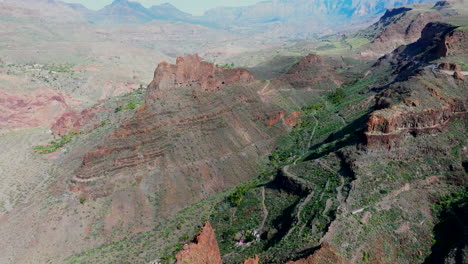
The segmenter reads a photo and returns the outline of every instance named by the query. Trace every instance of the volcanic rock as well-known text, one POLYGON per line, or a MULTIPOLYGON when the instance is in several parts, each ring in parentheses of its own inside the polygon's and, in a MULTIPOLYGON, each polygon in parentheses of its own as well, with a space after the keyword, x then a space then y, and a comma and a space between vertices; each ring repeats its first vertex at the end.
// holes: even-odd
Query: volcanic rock
POLYGON ((325 62, 323 58, 317 54, 311 53, 302 59, 283 76, 278 79, 281 81, 287 82, 294 87, 301 88, 328 89, 331 87, 338 87, 345 81, 345 77, 337 72, 329 62, 325 62))
POLYGON ((250 258, 244 261, 244 264, 259 264, 260 262, 260 260, 258 256, 253 257, 255 258, 250 258))
POLYGON ((214 231, 209 222, 207 222, 198 234, 194 238, 191 244, 184 246, 183 250, 179 252, 176 256, 176 260, 175 264, 184 264, 188 263, 199 264, 222 264, 221 256, 218 245, 214 231))
POLYGON ((246 70, 242 69, 223 69, 211 63, 202 61, 198 55, 191 55, 183 57, 178 57, 174 66, 166 62, 159 63, 154 75, 154 80, 149 84, 146 101, 150 102, 157 99, 159 94, 164 92, 165 90, 180 87, 190 86, 205 91, 215 91, 221 89, 226 86, 236 83, 248 83, 254 81, 254 77, 246 70))
MULTIPOLYGON (((137 109, 134 115, 105 137, 100 145, 84 154, 81 164, 72 178, 72 189, 92 197, 101 197, 109 195, 118 186, 125 186, 140 177, 152 187, 152 192, 159 192, 161 200, 158 206, 162 215, 176 212, 183 207, 216 192, 224 190, 250 178, 257 173, 258 158, 272 150, 274 138, 286 132, 289 127, 281 122, 270 127, 266 122, 258 122, 258 116, 266 116, 270 113, 277 113, 283 111, 276 106, 263 103, 257 93, 261 83, 253 82, 253 78, 246 70, 225 70, 200 60, 199 56, 188 56, 178 59, 178 65, 160 64, 156 71, 155 78, 147 90, 146 104, 137 109), (221 85, 225 85, 215 93, 212 89, 221 85)), ((294 123, 294 117, 287 122, 294 123)))
POLYGON ((0 90, 0 127, 5 127, 9 129, 16 129, 34 127, 49 127, 65 112, 76 103, 72 98, 64 94, 49 88, 43 88, 31 93, 24 93, 20 92, 16 93, 0 90))
POLYGON ((331 245, 327 243, 323 243, 318 251, 317 251, 312 255, 306 258, 295 261, 288 262, 285 264, 324 264, 328 263, 339 264, 348 264, 349 262, 343 258, 337 253, 336 248, 335 248, 331 245))
POLYGON ((459 71, 455 71, 453 77, 454 75, 454 78, 459 80, 463 80, 465 79, 463 74, 459 71))
POLYGON ((90 108, 84 110, 80 112, 75 110, 71 110, 66 112, 53 124, 51 128, 54 134, 59 136, 64 135, 71 131, 78 130, 90 122, 95 115, 100 109, 94 108, 90 108))

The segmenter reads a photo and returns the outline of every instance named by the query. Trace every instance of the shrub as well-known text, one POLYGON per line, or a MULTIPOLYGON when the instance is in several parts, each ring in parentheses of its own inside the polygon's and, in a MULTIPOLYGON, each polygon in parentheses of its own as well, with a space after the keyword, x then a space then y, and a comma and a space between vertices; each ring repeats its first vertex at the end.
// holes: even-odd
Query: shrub
POLYGON ((327 99, 331 102, 335 104, 338 104, 342 103, 346 96, 344 89, 341 88, 337 88, 337 89, 329 94, 328 93, 327 99))

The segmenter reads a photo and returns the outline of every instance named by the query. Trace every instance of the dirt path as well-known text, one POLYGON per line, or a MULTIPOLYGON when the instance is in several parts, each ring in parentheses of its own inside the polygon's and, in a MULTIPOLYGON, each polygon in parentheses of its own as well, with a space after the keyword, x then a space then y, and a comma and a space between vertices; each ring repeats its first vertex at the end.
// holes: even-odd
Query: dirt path
MULTIPOLYGON (((290 236, 293 231, 294 231, 296 227, 300 226, 302 224, 302 220, 300 216, 300 215, 304 208, 310 201, 313 197, 315 193, 314 191, 308 195, 300 205, 295 216, 295 218, 297 222, 295 226, 291 228, 285 236, 284 239, 285 239, 290 236)), ((301 229, 302 231, 302 228, 301 229)))
POLYGON ((289 172, 289 167, 290 167, 289 165, 282 168, 282 171, 285 175, 286 176, 301 184, 301 185, 308 186, 308 184, 306 180, 300 178, 294 174, 289 172))
MULTIPOLYGON (((448 75, 453 75, 455 72, 456 71, 446 70, 441 70, 439 71, 448 75)), ((460 73, 465 76, 468 76, 468 71, 461 71, 460 73)))
POLYGON ((260 233, 263 229, 267 220, 268 216, 269 213, 267 208, 265 204, 265 187, 262 187, 262 208, 264 216, 261 224, 258 229, 258 230, 260 233))
POLYGON ((267 83, 259 92, 260 95, 265 95, 269 93, 267 92, 266 91, 270 85, 271 83, 268 79, 267 83))
POLYGON ((307 150, 309 150, 311 146, 311 143, 316 131, 316 129, 318 126, 318 122, 317 118, 313 115, 311 116, 313 117, 315 121, 315 125, 312 132, 310 137, 309 138, 307 148, 307 150))

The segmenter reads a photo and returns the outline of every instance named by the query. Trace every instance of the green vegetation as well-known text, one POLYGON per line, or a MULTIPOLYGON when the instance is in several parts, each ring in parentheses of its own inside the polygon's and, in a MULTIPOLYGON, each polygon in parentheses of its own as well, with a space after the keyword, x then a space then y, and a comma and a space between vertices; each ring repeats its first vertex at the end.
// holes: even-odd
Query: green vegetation
POLYGON ((232 206, 239 206, 246 193, 254 188, 259 184, 260 184, 260 180, 256 179, 251 181, 250 181, 236 187, 235 187, 233 192, 229 195, 228 199, 232 206))
POLYGON ((327 95, 327 99, 331 102, 335 104, 338 104, 342 103, 346 96, 346 94, 343 88, 337 88, 336 90, 327 95))
POLYGON ((63 73, 71 73, 75 72, 71 69, 75 66, 72 64, 46 64, 48 65, 44 65, 44 69, 48 71, 58 72, 63 73))
POLYGON ((53 141, 52 141, 47 145, 42 145, 34 147, 33 150, 39 153, 40 154, 47 154, 55 152, 59 149, 63 147, 65 145, 71 142, 73 138, 79 134, 79 133, 75 131, 71 131, 65 135, 61 136, 61 138, 57 140, 53 141))
POLYGON ((460 65, 461 66, 463 71, 468 71, 468 62, 466 61, 457 61, 456 63, 460 65))
POLYGON ((230 63, 232 64, 225 64, 218 66, 224 69, 234 69, 235 67, 234 63, 230 63))
POLYGON ((463 203, 468 203, 468 191, 467 187, 462 189, 458 190, 447 195, 441 196, 439 200, 435 205, 434 208, 434 212, 438 215, 440 216, 443 212, 445 212, 451 208, 463 203))

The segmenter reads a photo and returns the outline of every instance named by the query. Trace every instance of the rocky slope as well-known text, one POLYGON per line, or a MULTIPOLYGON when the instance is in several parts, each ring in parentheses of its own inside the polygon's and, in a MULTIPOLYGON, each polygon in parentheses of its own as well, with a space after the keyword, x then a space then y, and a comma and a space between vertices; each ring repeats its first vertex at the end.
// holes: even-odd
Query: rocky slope
POLYGON ((402 45, 406 45, 417 41, 421 36, 423 30, 428 23, 439 21, 453 17, 461 16, 460 12, 464 12, 459 9, 463 4, 456 1, 439 1, 435 4, 429 3, 412 6, 401 7, 388 10, 378 21, 366 29, 359 31, 356 35, 360 37, 364 37, 371 40, 369 47, 361 53, 365 56, 379 57, 392 51, 402 45))
POLYGON ((381 58, 370 70, 373 75, 345 87, 347 92, 344 101, 328 109, 317 109, 316 105, 301 115, 303 122, 294 129, 289 142, 275 150, 270 157, 271 172, 261 175, 258 180, 238 186, 226 199, 215 205, 216 211, 210 220, 216 230, 219 245, 224 263, 240 263, 248 257, 259 255, 261 260, 273 263, 465 263, 468 250, 466 243, 466 215, 468 179, 467 175, 466 124, 468 115, 466 94, 467 82, 462 76, 461 66, 454 63, 451 54, 464 57, 468 51, 465 45, 466 28, 438 22, 427 24, 416 42, 397 49, 392 53, 381 58), (294 150, 303 148, 303 139, 312 138, 306 153, 294 150), (333 115, 339 115, 344 123, 340 126, 333 122, 333 115), (341 128, 333 131, 325 129, 333 124, 341 128), (448 231, 458 235, 449 236, 448 231), (440 243, 433 239, 444 239, 440 243))
POLYGON ((279 78, 279 81, 283 81, 287 82, 296 88, 301 88, 331 90, 341 86, 347 79, 343 74, 338 73, 334 66, 339 65, 339 63, 326 61, 325 63, 324 58, 312 53, 302 59, 285 74, 279 78))
POLYGON ((268 152, 276 133, 282 133, 289 125, 279 123, 275 125, 259 120, 279 110, 273 106, 263 105, 255 91, 259 85, 247 71, 240 69, 222 69, 206 62, 202 62, 198 56, 185 56, 177 59, 176 66, 163 62, 156 68, 154 80, 147 89, 145 104, 137 109, 135 115, 106 137, 102 144, 85 155, 81 165, 72 180, 75 189, 86 196, 98 197, 112 193, 118 182, 142 181, 145 177, 158 187, 152 191, 161 192, 161 212, 168 213, 215 192, 225 189, 251 177, 256 171, 258 158, 268 152))
POLYGON ((222 264, 221 256, 219 250, 214 231, 208 221, 201 230, 199 234, 197 234, 189 245, 185 245, 183 250, 179 252, 176 256, 176 260, 175 264, 192 263, 203 263, 222 264))

